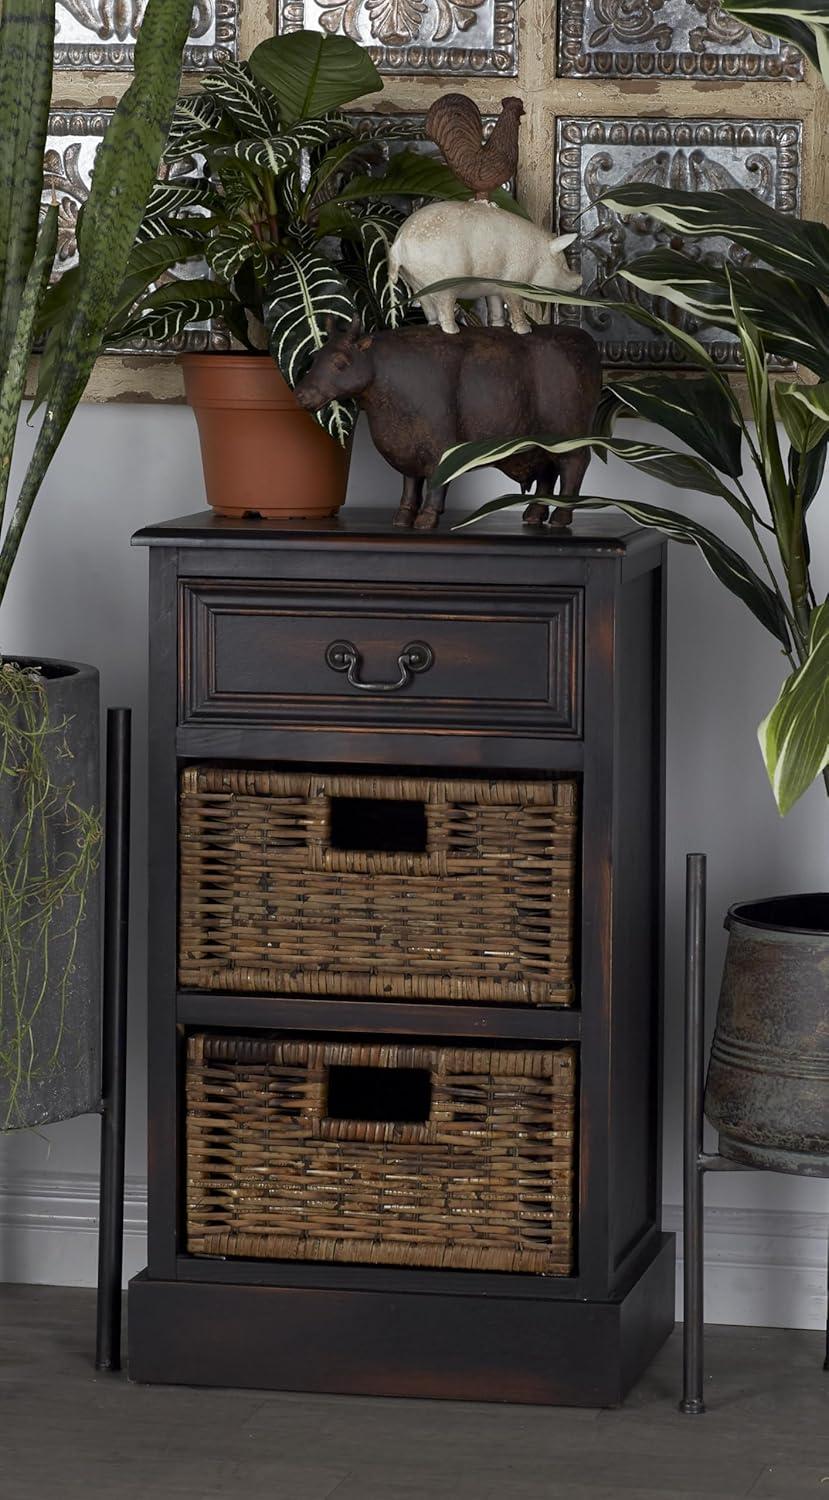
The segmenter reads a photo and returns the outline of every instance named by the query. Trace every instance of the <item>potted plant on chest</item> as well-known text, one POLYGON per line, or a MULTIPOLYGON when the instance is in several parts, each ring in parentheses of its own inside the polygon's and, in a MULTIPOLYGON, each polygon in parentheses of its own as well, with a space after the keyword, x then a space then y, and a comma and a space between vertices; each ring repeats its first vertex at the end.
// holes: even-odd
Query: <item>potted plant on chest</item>
MULTIPOLYGON (((98 1105, 99 923, 96 875, 99 843, 98 671, 67 661, 0 655, 0 1130, 45 1123, 88 1111, 98 1105)), ((0 16, 0 607, 37 493, 86 385, 124 279, 167 133, 178 87, 182 53, 191 22, 192 0, 149 0, 135 53, 135 76, 115 111, 96 160, 94 180, 78 231, 79 257, 73 300, 52 343, 52 359, 41 380, 43 412, 32 455, 15 495, 11 493, 11 467, 29 363, 57 248, 58 208, 50 205, 41 218, 44 149, 51 95, 55 0, 18 0, 0 16)))
MULTIPOLYGON (((829 228, 783 215, 746 191, 690 193, 642 183, 605 192, 602 202, 617 213, 642 215, 685 237, 723 236, 748 253, 737 270, 667 249, 640 256, 620 272, 635 292, 667 300, 701 323, 733 329, 739 339, 752 418, 746 421, 735 389, 687 327, 666 323, 638 299, 616 304, 619 310, 660 330, 684 352, 696 375, 613 382, 606 386, 601 419, 592 433, 564 442, 551 432, 515 444, 469 443, 444 454, 434 484, 534 445, 557 457, 586 449, 609 454, 682 490, 714 495, 740 519, 747 545, 739 551, 694 519, 692 512, 609 498, 561 497, 568 506, 612 506, 682 542, 694 543, 720 581, 739 598, 776 642, 789 669, 778 696, 757 733, 777 806, 784 815, 817 777, 829 788, 829 596, 809 539, 810 508, 820 493, 829 438, 829 228), (616 435, 613 423, 621 413, 658 424, 685 449, 616 435), (768 355, 799 364, 806 378, 769 380, 768 355), (759 480, 762 502, 757 503, 742 479, 745 453, 759 480)), ((707 1084, 706 1113, 719 1132, 721 1153, 751 1165, 817 1176, 829 1173, 829 893, 808 893, 737 904, 728 913, 729 946, 707 1084)), ((802 47, 828 73, 827 29, 817 8, 803 7, 797 15, 748 1, 725 5, 746 23, 776 31, 802 47)), ((471 519, 522 501, 520 496, 506 496, 481 508, 471 519)), ((511 288, 541 302, 552 299, 542 288, 511 288)), ((556 292, 555 301, 600 305, 556 292)))
MULTIPOLYGON (((314 419, 292 396, 332 325, 348 326, 358 316, 366 329, 397 326, 410 314, 406 292, 389 277, 387 251, 404 218, 405 199, 469 197, 470 192, 444 164, 407 149, 387 152, 396 130, 392 116, 370 133, 341 108, 384 86, 367 51, 346 37, 299 32, 269 39, 256 48, 247 62, 225 64, 204 77, 202 93, 178 100, 158 182, 152 191, 120 302, 105 334, 108 346, 169 341, 193 323, 219 318, 234 336, 237 353, 182 356, 187 396, 197 416, 208 500, 220 513, 286 517, 331 515, 344 499, 356 403, 332 400, 314 419)), ((53 291, 48 313, 57 324, 73 297, 71 270, 53 291)))

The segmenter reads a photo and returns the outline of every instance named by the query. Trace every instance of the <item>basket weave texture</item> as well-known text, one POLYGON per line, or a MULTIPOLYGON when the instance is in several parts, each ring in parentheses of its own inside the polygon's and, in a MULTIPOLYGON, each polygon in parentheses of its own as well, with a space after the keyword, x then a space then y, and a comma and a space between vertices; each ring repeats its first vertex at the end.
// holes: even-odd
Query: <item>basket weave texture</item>
POLYGON ((446 780, 429 778, 292 774, 199 765, 182 772, 180 803, 179 983, 201 990, 553 1005, 573 1002, 572 940, 577 828, 577 788, 573 781, 446 780), (332 846, 332 801, 339 799, 422 803, 426 831, 424 852, 381 852, 332 846))
POLYGON ((187 1049, 187 1246, 191 1254, 571 1274, 574 1256, 574 1195, 575 1048, 510 1050, 272 1040, 191 1034, 187 1049), (328 1117, 330 1068, 428 1070, 431 1089, 427 1118, 412 1123, 328 1117))

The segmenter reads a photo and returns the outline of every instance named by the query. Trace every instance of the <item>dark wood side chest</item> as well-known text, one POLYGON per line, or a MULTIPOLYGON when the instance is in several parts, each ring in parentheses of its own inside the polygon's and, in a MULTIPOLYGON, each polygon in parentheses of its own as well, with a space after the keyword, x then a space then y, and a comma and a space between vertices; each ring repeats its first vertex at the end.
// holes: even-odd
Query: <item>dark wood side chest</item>
MULTIPOLYGON (((664 545, 658 536, 615 520, 584 518, 566 535, 522 529, 517 512, 463 532, 395 533, 385 513, 349 508, 329 523, 229 522, 204 513, 145 529, 134 540, 150 547, 149 1069, 148 1268, 129 1285, 130 1376, 147 1381, 598 1406, 618 1404, 674 1325, 674 1243, 659 1225, 662 920, 664 545), (562 972, 546 987, 533 932, 548 919, 534 889, 512 896, 527 927, 534 983, 489 983, 507 938, 484 938, 473 990, 429 977, 438 960, 423 938, 409 979, 397 948, 390 980, 337 977, 338 945, 363 914, 331 908, 332 950, 321 961, 332 983, 317 982, 299 950, 272 985, 267 922, 278 932, 279 885, 255 854, 288 826, 278 803, 263 814, 253 795, 281 796, 295 819, 298 797, 309 851, 290 838, 290 869, 339 870, 339 855, 321 852, 317 807, 378 777, 423 791, 431 827, 449 828, 435 871, 466 855, 469 808, 444 814, 456 786, 486 802, 479 826, 493 828, 490 802, 512 806, 552 784, 574 864, 556 950, 562 972), (431 1068, 437 1126, 416 1112, 370 1128, 384 1175, 378 1213, 326 1242, 329 1212, 349 1214, 348 1184, 363 1176, 351 1142, 367 1132, 352 1102, 331 1123, 316 1078, 343 1089, 343 1061, 394 1063, 403 1093, 431 1068), (533 1075, 529 1128, 515 1115, 512 1139, 490 1130, 482 1169, 466 1155, 462 1183, 450 1181, 447 1250, 412 1251, 397 1188, 400 1143, 423 1173, 454 1170, 455 1130, 466 1130, 471 1072, 500 1120, 510 1108, 504 1076, 533 1075), (515 1254, 513 1271, 493 1244, 543 1217, 545 1200, 568 1181, 567 1231, 545 1273, 545 1252, 515 1254), (282 1110, 284 1184, 268 1177, 268 1093, 287 1066, 304 1068, 302 1109, 282 1110), (530 1139, 571 1142, 572 1160, 532 1196, 530 1139), (231 906, 221 894, 234 862, 217 848, 241 792, 251 796, 230 852, 247 861, 231 906), (253 1153, 237 1183, 216 1133, 232 1092, 237 1151, 253 1153), (295 1203, 323 1229, 306 1253, 292 1229, 295 1203), (462 1234, 487 1221, 487 1249, 468 1254, 462 1234), (346 1197, 314 1194, 334 1162, 346 1197), (402 1229, 392 1250, 384 1248, 382 1227, 391 1215, 402 1229), (217 927, 199 947, 188 934, 199 920, 217 927), (298 1115, 314 1158, 296 1149, 298 1115), (213 1174, 207 1211, 200 1197, 203 1172, 213 1174), (546 1131, 546 1085, 557 1102, 546 1131)), ((478 907, 457 906, 457 932, 467 946, 474 921, 499 920, 497 870, 537 869, 544 810, 526 832, 515 822, 516 859, 460 878, 459 893, 486 887, 478 907)), ((425 855, 384 864, 368 842, 365 881, 391 870, 378 898, 366 884, 366 965, 383 929, 384 900, 407 900, 400 869, 441 895, 425 855)), ((328 896, 300 885, 291 920, 328 896)), ((374 1100, 371 1121, 384 1121, 391 1107, 374 1100)))

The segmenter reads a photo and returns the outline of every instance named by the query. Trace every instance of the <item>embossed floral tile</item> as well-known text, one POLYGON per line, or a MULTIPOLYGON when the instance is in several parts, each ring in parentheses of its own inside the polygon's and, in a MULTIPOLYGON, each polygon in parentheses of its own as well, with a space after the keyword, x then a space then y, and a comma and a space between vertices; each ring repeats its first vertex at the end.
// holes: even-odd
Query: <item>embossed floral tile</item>
POLYGON ((501 74, 508 77, 517 73, 517 15, 514 0, 279 0, 278 29, 282 32, 308 29, 346 35, 368 47, 379 70, 390 75, 421 74, 461 76, 501 74))
POLYGON ((798 79, 804 75, 800 53, 767 34, 752 29, 723 12, 713 0, 559 0, 558 74, 565 76, 631 77, 677 77, 798 79))
MULTIPOLYGON (((125 70, 132 68, 134 45, 147 0, 58 0, 56 12, 55 68, 60 69, 125 70)), ((184 57, 185 71, 203 70, 237 56, 240 0, 194 0, 192 29, 184 57)))
MULTIPOLYGON (((58 245, 55 274, 60 277, 77 263, 76 229, 79 210, 88 195, 95 156, 112 112, 103 110, 50 111, 44 163, 44 204, 56 200, 58 209, 58 245)), ((202 323, 193 325, 163 348, 165 353, 173 354, 182 351, 227 350, 230 346, 230 337, 215 325, 202 323)), ((168 273, 162 280, 193 278, 203 274, 206 268, 190 264, 168 273)), ((136 341, 134 345, 118 347, 118 354, 148 352, 146 341, 136 341)), ((195 158, 176 165, 183 175, 196 166, 195 158)), ((151 352, 158 353, 159 347, 153 344, 151 352)))
MULTIPOLYGON (((742 263, 747 254, 721 238, 683 240, 644 215, 623 219, 596 201, 606 188, 639 181, 689 190, 749 189, 783 212, 798 213, 800 197, 801 131, 800 122, 761 122, 743 119, 698 121, 562 118, 557 127, 556 215, 559 231, 580 234, 570 259, 582 271, 584 292, 592 296, 605 287, 612 296, 629 299, 638 294, 619 277, 608 286, 621 264, 656 247, 672 247, 709 264, 742 263)), ((600 343, 605 364, 654 367, 682 364, 681 352, 623 315, 592 309, 560 308, 559 320, 585 326, 600 343)), ((707 329, 698 335, 717 362, 733 367, 739 364, 734 338, 725 331, 707 329)), ((659 313, 697 332, 694 322, 673 308, 659 306, 659 313)))

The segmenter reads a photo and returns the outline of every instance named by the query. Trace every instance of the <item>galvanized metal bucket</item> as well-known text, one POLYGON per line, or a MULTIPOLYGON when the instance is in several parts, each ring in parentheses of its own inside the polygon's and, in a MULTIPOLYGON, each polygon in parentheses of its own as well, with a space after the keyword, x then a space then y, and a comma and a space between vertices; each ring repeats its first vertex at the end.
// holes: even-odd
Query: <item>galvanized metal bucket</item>
POLYGON ((819 1177, 829 1176, 829 894, 813 893, 738 904, 730 909, 725 923, 729 939, 705 1095, 705 1115, 718 1131, 721 1155, 760 1168, 819 1177))

